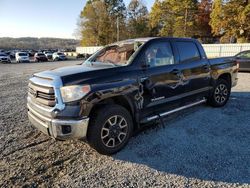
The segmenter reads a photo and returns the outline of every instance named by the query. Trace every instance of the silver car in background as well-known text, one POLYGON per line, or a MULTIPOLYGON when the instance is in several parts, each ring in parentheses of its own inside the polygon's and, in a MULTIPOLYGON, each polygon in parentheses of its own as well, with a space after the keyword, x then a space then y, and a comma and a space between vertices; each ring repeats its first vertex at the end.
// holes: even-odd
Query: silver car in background
POLYGON ((53 60, 53 61, 66 60, 67 60, 67 58, 65 54, 61 52, 56 52, 54 53, 53 54, 53 58, 52 56, 53 60))
POLYGON ((11 63, 11 61, 10 56, 9 56, 3 52, 0 52, 0 62, 3 63, 11 63))

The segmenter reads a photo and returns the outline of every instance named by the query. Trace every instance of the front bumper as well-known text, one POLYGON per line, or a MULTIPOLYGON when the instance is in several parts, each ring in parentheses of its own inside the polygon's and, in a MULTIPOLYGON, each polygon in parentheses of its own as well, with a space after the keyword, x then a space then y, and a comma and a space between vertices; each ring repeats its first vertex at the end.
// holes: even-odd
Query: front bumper
POLYGON ((12 61, 9 59, 0 59, 0 62, 6 63, 4 62, 9 63, 12 61))
POLYGON ((240 67, 239 70, 239 72, 250 72, 250 66, 249 68, 245 68, 244 66, 244 68, 240 67))
POLYGON ((36 58, 37 62, 38 61, 44 62, 49 60, 46 58, 36 58))
POLYGON ((33 109, 32 109, 30 105, 29 104, 27 105, 28 109, 28 117, 30 121, 37 129, 50 136, 53 138, 61 140, 74 139, 84 139, 86 138, 89 121, 89 118, 86 118, 78 120, 68 120, 55 119, 49 118, 39 113, 33 109))
POLYGON ((56 100, 56 105, 53 107, 46 106, 38 104, 36 100, 28 95, 27 102, 28 113, 28 117, 31 123, 38 129, 44 133, 56 139, 62 140, 71 139, 85 139, 87 134, 89 119, 88 117, 84 117, 80 118, 80 116, 73 116, 80 113, 74 108, 67 107, 62 101, 60 90, 62 83, 60 78, 55 76, 40 73, 36 75, 38 76, 33 76, 30 80, 31 82, 36 84, 40 86, 44 86, 53 87, 54 89, 56 100))
POLYGON ((67 60, 67 57, 61 56, 59 56, 58 59, 61 60, 67 60))
POLYGON ((19 62, 24 63, 29 63, 31 61, 27 59, 20 59, 19 62))

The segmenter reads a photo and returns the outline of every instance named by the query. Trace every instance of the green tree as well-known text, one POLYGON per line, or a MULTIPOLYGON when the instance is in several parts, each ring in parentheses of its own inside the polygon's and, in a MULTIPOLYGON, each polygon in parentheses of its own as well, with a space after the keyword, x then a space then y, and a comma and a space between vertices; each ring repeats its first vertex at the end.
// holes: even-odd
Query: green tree
POLYGON ((184 36, 187 37, 191 37, 195 35, 197 35, 197 33, 195 29, 195 16, 197 12, 197 0, 193 0, 175 1, 177 0, 171 2, 171 4, 173 8, 173 12, 175 12, 175 18, 174 31, 174 35, 180 37, 184 36))
POLYGON ((102 45, 103 41, 102 40, 102 35, 104 34, 100 34, 100 30, 103 24, 106 23, 107 18, 107 14, 105 5, 104 3, 100 1, 88 0, 80 16, 81 20, 80 28, 82 36, 81 44, 84 46, 89 46, 102 45), (100 22, 101 20, 105 20, 104 22, 100 22), (106 16, 102 17, 103 13, 106 16))
POLYGON ((240 36, 242 40, 242 41, 239 42, 250 42, 250 1, 248 0, 248 1, 246 0, 245 7, 241 14, 240 18, 241 28, 240 32, 240 36))
POLYGON ((224 9, 224 19, 225 21, 223 27, 225 30, 225 36, 228 37, 235 37, 238 41, 239 42, 247 42, 249 39, 250 31, 249 33, 250 21, 250 13, 249 8, 250 10, 250 4, 245 0, 230 0, 229 2, 225 4, 224 9))
POLYGON ((88 0, 80 15, 81 20, 80 24, 81 36, 81 44, 84 46, 92 46, 105 45, 113 42, 119 39, 117 38, 124 39, 124 33, 126 33, 124 28, 125 26, 126 8, 122 0, 88 0), (121 33, 119 36, 117 27, 121 29, 121 33))
POLYGON ((250 25, 250 3, 246 0, 231 0, 225 1, 219 0, 215 0, 213 4, 213 8, 212 9, 210 25, 211 25, 214 36, 221 36, 221 42, 229 42, 232 37, 237 39, 238 42, 246 42, 250 40, 250 31, 249 33, 250 25))
POLYGON ((111 37, 111 40, 112 42, 125 39, 127 34, 125 21, 127 16, 126 7, 123 1, 124 0, 104 0, 107 10, 109 17, 110 28, 111 32, 109 33, 111 37))
POLYGON ((128 27, 127 25, 129 37, 130 38, 146 37, 150 34, 148 26, 148 12, 147 7, 143 4, 141 0, 132 0, 128 6, 128 27))
POLYGON ((224 16, 223 1, 221 0, 214 0, 212 7, 212 11, 210 15, 211 21, 210 19, 210 24, 212 28, 212 32, 214 36, 222 35, 224 33, 224 29, 223 27, 224 23, 222 22, 224 21, 223 14, 224 16))
POLYGON ((169 1, 166 1, 156 0, 151 10, 149 17, 149 22, 151 29, 152 35, 165 36, 172 36, 174 35, 174 31, 173 26, 174 22, 175 22, 173 13, 171 11, 171 6, 169 1))
POLYGON ((191 37, 195 35, 196 34, 195 25, 195 16, 198 10, 197 4, 198 4, 197 0, 185 0, 181 1, 175 0, 156 0, 155 4, 153 6, 152 10, 150 14, 150 24, 153 30, 157 32, 159 36, 166 36, 187 37, 191 37))

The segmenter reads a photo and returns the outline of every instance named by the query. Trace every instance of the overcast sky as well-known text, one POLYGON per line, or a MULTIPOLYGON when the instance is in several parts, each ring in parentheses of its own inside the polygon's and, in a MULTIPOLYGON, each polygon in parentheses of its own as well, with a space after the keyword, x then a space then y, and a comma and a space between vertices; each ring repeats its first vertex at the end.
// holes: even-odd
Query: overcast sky
MULTIPOLYGON (((76 26, 77 19, 82 9, 86 2, 86 0, 0 0, 0 37, 46 37, 69 38, 74 38, 73 34, 76 26)), ((144 0, 144 2, 150 10, 154 0, 144 0)), ((131 0, 123 0, 127 5, 131 0)))

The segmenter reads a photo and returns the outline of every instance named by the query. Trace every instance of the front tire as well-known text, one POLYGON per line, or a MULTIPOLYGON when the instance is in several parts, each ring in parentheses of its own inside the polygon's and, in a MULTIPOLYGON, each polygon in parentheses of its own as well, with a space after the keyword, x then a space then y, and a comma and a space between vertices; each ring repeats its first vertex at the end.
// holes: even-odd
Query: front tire
POLYGON ((214 107, 221 107, 225 105, 229 99, 231 92, 231 86, 229 82, 223 79, 218 79, 218 80, 215 86, 211 95, 208 99, 208 104, 214 107))
POLYGON ((122 149, 128 142, 132 134, 133 130, 133 122, 130 114, 124 107, 117 105, 108 105, 98 109, 90 118, 90 123, 88 131, 87 139, 92 147, 97 151, 102 154, 109 155, 116 153, 122 149))

